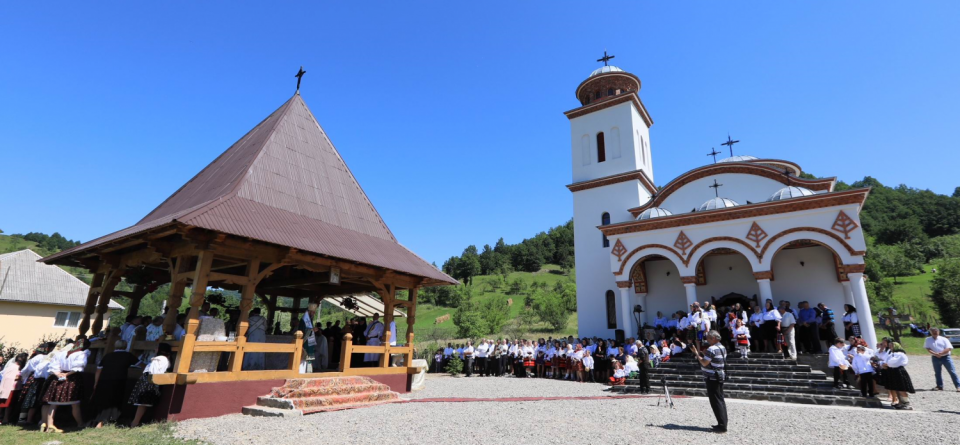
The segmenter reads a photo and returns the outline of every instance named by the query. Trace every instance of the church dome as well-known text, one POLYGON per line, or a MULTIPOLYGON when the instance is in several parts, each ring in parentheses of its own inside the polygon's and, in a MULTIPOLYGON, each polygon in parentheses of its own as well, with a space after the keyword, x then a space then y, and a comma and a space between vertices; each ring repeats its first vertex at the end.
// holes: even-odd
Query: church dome
POLYGON ((717 161, 718 163, 733 162, 750 162, 759 159, 753 156, 745 155, 743 156, 734 156, 730 157, 717 161))
POLYGON ((667 216, 671 216, 673 214, 668 210, 656 207, 651 207, 640 214, 636 219, 639 220, 644 220, 667 216))
POLYGON ((591 72, 591 74, 587 77, 593 77, 602 74, 616 72, 625 72, 621 68, 614 66, 610 65, 608 66, 604 66, 597 69, 591 72))
POLYGON ((789 186, 781 189, 774 193, 767 201, 776 201, 793 198, 798 198, 798 197, 814 195, 816 193, 806 188, 800 187, 789 186))
POLYGON ((740 205, 731 199, 717 197, 709 200, 703 204, 699 207, 698 211, 705 211, 733 207, 740 205))

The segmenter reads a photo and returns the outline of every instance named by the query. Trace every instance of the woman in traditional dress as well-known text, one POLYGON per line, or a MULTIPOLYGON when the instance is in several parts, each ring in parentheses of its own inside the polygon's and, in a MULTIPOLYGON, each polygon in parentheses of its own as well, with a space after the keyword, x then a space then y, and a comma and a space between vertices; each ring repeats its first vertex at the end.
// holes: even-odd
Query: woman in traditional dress
POLYGON ((25 367, 21 372, 21 379, 24 383, 19 396, 19 401, 21 413, 26 413, 26 423, 32 424, 40 401, 41 390, 45 383, 48 376, 48 367, 50 351, 56 347, 56 343, 48 342, 39 346, 34 352, 32 357, 28 360, 25 367))
MULTIPOLYGON (((246 334, 246 341, 249 343, 266 343, 266 336, 267 322, 265 318, 261 316, 261 308, 255 308, 250 311, 248 322, 248 328, 246 334)), ((265 353, 259 352, 251 352, 249 353, 244 353, 242 368, 244 370, 265 370, 265 353)))
POLYGON ((733 339, 737 349, 740 353, 741 358, 747 359, 750 351, 750 331, 744 324, 744 320, 735 317, 734 321, 735 325, 732 332, 733 339))
POLYGON ((151 376, 166 373, 170 365, 169 357, 171 353, 171 348, 169 344, 161 343, 158 347, 157 353, 145 367, 141 376, 135 385, 129 399, 129 403, 137 407, 135 416, 130 426, 135 427, 139 425, 147 409, 153 406, 159 401, 161 394, 160 387, 151 381, 151 376))
POLYGON ((54 379, 43 393, 42 401, 48 405, 44 407, 46 422, 41 425, 41 432, 49 431, 59 433, 64 432, 53 424, 58 406, 71 406, 72 414, 78 427, 83 425, 80 403, 84 396, 82 382, 82 371, 86 367, 89 356, 89 340, 85 338, 79 338, 75 343, 72 349, 64 356, 54 357, 51 361, 51 375, 54 379))
POLYGON ((522 349, 522 354, 523 366, 527 377, 531 377, 534 375, 533 372, 535 365, 535 352, 536 350, 530 340, 526 340, 524 345, 522 349))
POLYGON ((138 357, 126 350, 126 342, 121 339, 116 341, 114 351, 105 355, 99 364, 96 373, 92 399, 95 403, 97 411, 97 416, 92 423, 98 428, 102 427, 104 423, 116 422, 119 418, 126 399, 125 395, 126 383, 129 369, 140 361, 138 357))
POLYGON ((781 344, 776 340, 780 331, 780 322, 782 317, 777 308, 773 305, 772 301, 767 300, 765 310, 763 316, 763 323, 761 326, 763 339, 765 344, 765 351, 770 352, 776 350, 777 353, 782 353, 781 344))
POLYGON ((887 359, 882 366, 885 377, 885 388, 892 393, 896 393, 898 403, 892 406, 900 410, 911 410, 909 399, 909 394, 916 393, 910 377, 905 367, 908 363, 908 358, 905 351, 900 344, 896 342, 892 342, 887 359))
POLYGON ((571 363, 572 373, 576 381, 582 383, 584 380, 584 367, 582 362, 583 356, 583 350, 582 345, 578 343, 570 357, 571 363))
POLYGON ((21 370, 25 368, 28 357, 27 353, 20 353, 8 361, 0 375, 0 407, 3 411, 2 421, 0 424, 9 424, 10 420, 10 413, 14 408, 14 401, 18 399, 19 391, 17 391, 20 381, 21 370))
POLYGON ((861 337, 861 331, 858 317, 856 309, 853 305, 845 304, 844 306, 845 312, 842 319, 844 326, 845 337, 861 337))

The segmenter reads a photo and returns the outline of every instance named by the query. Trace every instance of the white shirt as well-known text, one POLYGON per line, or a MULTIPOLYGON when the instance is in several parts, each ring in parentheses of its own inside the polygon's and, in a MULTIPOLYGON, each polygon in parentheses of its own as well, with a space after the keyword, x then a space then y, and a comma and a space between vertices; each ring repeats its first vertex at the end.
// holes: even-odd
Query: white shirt
POLYGON ((390 345, 392 346, 396 346, 397 344, 397 332, 396 325, 395 321, 391 321, 390 324, 390 330, 391 336, 390 345))
POLYGON ((512 344, 509 346, 509 350, 508 350, 510 355, 516 356, 518 351, 518 345, 514 344, 512 344))
POLYGON ((689 318, 685 316, 685 317, 681 318, 678 323, 678 329, 683 330, 687 329, 689 327, 690 323, 689 318))
POLYGON ((37 368, 37 365, 47 356, 44 354, 38 354, 27 361, 24 367, 21 371, 21 381, 24 383, 37 368))
POLYGON ((466 356, 473 356, 475 349, 471 346, 467 346, 469 347, 464 348, 462 352, 463 355, 466 356))
POLYGON ((523 346, 521 350, 524 358, 534 358, 534 354, 535 350, 532 346, 523 346))
POLYGON ((585 369, 592 369, 594 366, 594 360, 592 356, 584 356, 582 360, 583 365, 585 369))
POLYGON ((50 373, 65 372, 82 372, 86 366, 90 353, 89 349, 88 351, 81 351, 66 355, 66 351, 64 351, 64 355, 57 357, 51 360, 50 373))
POLYGON ((548 360, 552 360, 552 358, 556 355, 557 351, 555 347, 552 347, 546 351, 545 355, 545 359, 548 360))
POLYGON ((849 366, 850 365, 846 358, 846 352, 843 348, 839 348, 835 346, 831 346, 829 349, 829 355, 828 366, 832 368, 839 367, 841 364, 845 366, 849 366))
POLYGON ((862 353, 857 352, 853 354, 852 366, 854 371, 858 375, 862 373, 871 373, 875 371, 871 364, 870 360, 874 355, 874 351, 868 348, 862 353))
POLYGON ((751 324, 755 327, 759 327, 763 322, 763 314, 761 313, 755 313, 750 316, 749 320, 751 324))
POLYGON ((763 315, 763 319, 765 322, 768 321, 780 321, 782 317, 778 310, 776 309, 771 309, 773 310, 766 311, 763 315))
POLYGON ((170 364, 166 356, 158 355, 159 356, 154 356, 144 370, 144 373, 153 375, 166 373, 168 368, 170 364))
POLYGON ((899 368, 907 365, 909 361, 907 355, 901 352, 894 352, 889 354, 887 359, 885 363, 886 363, 889 368, 899 368))
POLYGON ((932 336, 925 339, 924 348, 931 350, 935 353, 939 354, 947 350, 952 350, 953 348, 949 340, 945 336, 939 335, 935 341, 932 336))
POLYGON ((639 367, 636 361, 629 361, 624 365, 624 370, 628 376, 631 372, 639 372, 639 367))
POLYGON ((488 351, 488 347, 486 343, 481 343, 476 349, 476 356, 482 358, 486 358, 487 356, 488 351))
POLYGON ((714 322, 717 321, 717 313, 715 309, 712 309, 706 312, 710 320, 714 322))
POLYGON ((794 316, 790 312, 786 312, 782 315, 781 326, 782 329, 786 329, 796 324, 796 320, 794 316))
POLYGON ((746 326, 743 326, 736 328, 733 330, 735 339, 737 335, 745 335, 748 339, 750 338, 750 334, 749 330, 746 326))
POLYGON ((850 322, 848 323, 858 323, 858 317, 856 312, 852 312, 844 315, 842 319, 844 323, 850 322))

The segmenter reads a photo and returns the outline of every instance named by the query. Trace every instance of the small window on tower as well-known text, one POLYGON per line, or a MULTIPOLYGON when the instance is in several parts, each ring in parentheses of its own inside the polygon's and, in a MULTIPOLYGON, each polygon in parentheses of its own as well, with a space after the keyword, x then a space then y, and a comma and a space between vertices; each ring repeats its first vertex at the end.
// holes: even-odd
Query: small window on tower
MULTIPOLYGON (((611 221, 609 213, 605 213, 602 214, 601 221, 601 225, 609 225, 611 221)), ((607 249, 610 245, 609 241, 606 235, 602 235, 602 246, 607 249)))
POLYGON ((604 133, 600 132, 596 135, 597 149, 597 155, 598 163, 605 161, 605 150, 604 133))
POLYGON ((614 94, 614 90, 613 88, 609 88, 607 94, 609 96, 613 96, 614 94))
POLYGON ((605 296, 606 310, 606 314, 608 329, 617 329, 616 316, 616 299, 614 291, 608 290, 605 296))
POLYGON ((600 99, 602 96, 602 94, 600 90, 596 90, 595 93, 595 95, 596 99, 600 99))

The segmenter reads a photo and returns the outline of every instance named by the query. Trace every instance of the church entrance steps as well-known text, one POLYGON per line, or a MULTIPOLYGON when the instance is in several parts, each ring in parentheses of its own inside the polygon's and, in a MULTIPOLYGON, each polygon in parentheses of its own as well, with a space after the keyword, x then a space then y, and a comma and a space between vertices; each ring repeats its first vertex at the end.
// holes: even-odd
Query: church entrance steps
MULTIPOLYGON (((798 364, 796 360, 765 358, 755 358, 751 357, 747 359, 733 358, 732 357, 728 359, 729 363, 756 365, 780 365, 805 366, 807 365, 798 364)), ((672 358, 668 363, 682 363, 699 364, 693 356, 685 357, 681 356, 681 357, 672 358)))
MULTIPOLYGON (((787 378, 802 379, 806 378, 815 379, 827 379, 827 375, 822 372, 817 371, 801 372, 793 372, 771 371, 764 370, 760 365, 751 371, 740 370, 734 371, 737 376, 774 378, 787 378)), ((695 368, 659 368, 652 371, 661 374, 700 375, 699 367, 695 368)), ((734 372, 728 368, 732 377, 734 372)))
POLYGON ((389 386, 362 376, 336 377, 310 379, 288 379, 283 386, 273 389, 269 395, 259 397, 256 405, 243 408, 244 414, 259 416, 275 416, 298 415, 335 410, 350 409, 400 401, 399 394, 390 390, 389 386))
MULTIPOLYGON (((727 364, 727 370, 731 372, 742 370, 751 370, 761 368, 766 371, 789 372, 797 372, 802 373, 813 371, 808 365, 793 365, 785 363, 767 364, 758 364, 742 363, 738 360, 729 360, 727 364)), ((679 361, 675 363, 672 359, 671 361, 659 364, 662 369, 683 369, 700 370, 700 364, 692 361, 686 362, 679 361)))
MULTIPOLYGON (((825 387, 817 387, 790 385, 782 385, 762 383, 735 381, 727 381, 724 385, 724 391, 750 391, 774 393, 793 393, 844 396, 859 397, 859 390, 836 389, 829 385, 825 387)), ((675 388, 705 388, 702 377, 699 381, 691 380, 681 380, 667 381, 667 386, 672 390, 675 388)), ((651 388, 661 385, 655 385, 651 382, 651 388)))
MULTIPOLYGON (((734 376, 730 375, 728 379, 727 383, 740 383, 764 385, 771 385, 794 386, 812 388, 833 388, 832 380, 775 378, 753 377, 734 376)), ((700 375, 693 375, 663 374, 651 373, 650 381, 652 386, 656 382, 658 385, 662 378, 667 381, 668 385, 672 382, 677 382, 690 381, 702 384, 704 378, 700 375)), ((636 383, 636 380, 627 380, 627 383, 636 383)))
MULTIPOLYGON (((820 394, 774 392, 735 390, 728 390, 725 384, 724 393, 726 398, 803 404, 816 405, 850 406, 874 408, 882 408, 882 401, 878 398, 865 398, 857 396, 826 395, 820 394)), ((701 382, 700 388, 669 387, 671 395, 679 395, 693 397, 707 397, 706 389, 701 382)), ((616 388, 627 388, 623 386, 616 388)))

